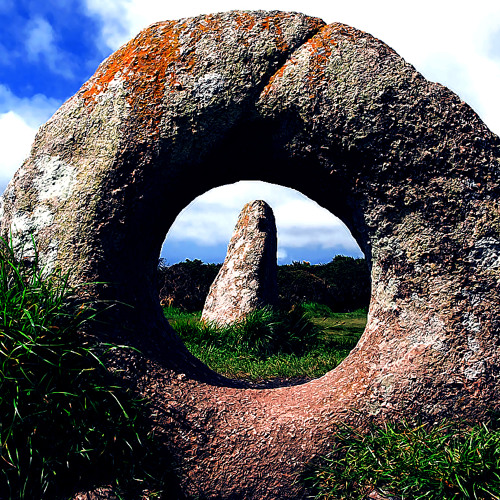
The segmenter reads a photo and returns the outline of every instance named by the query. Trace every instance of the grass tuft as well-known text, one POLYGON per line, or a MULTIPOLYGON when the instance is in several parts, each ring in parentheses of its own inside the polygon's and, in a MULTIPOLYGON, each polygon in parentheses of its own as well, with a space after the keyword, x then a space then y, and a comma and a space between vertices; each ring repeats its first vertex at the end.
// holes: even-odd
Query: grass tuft
POLYGON ((490 423, 463 428, 447 421, 433 426, 405 421, 397 424, 388 423, 379 427, 372 427, 367 434, 359 434, 355 430, 346 427, 338 430, 334 437, 333 451, 325 457, 306 481, 314 492, 314 499, 361 499, 375 489, 387 495, 403 499, 500 499, 500 430, 490 423))
POLYGON ((47 276, 39 267, 37 258, 32 261, 16 259, 10 246, 1 241, 0 256, 0 435, 1 450, 0 473, 0 497, 7 499, 36 499, 67 497, 79 488, 90 488, 104 484, 114 484, 116 491, 136 491, 147 477, 151 483, 159 484, 161 480, 152 479, 152 467, 148 464, 151 440, 150 424, 144 414, 144 405, 122 388, 102 364, 102 357, 114 346, 98 344, 82 335, 82 328, 95 318, 95 310, 77 300, 75 290, 69 286, 68 276, 57 272, 47 276))

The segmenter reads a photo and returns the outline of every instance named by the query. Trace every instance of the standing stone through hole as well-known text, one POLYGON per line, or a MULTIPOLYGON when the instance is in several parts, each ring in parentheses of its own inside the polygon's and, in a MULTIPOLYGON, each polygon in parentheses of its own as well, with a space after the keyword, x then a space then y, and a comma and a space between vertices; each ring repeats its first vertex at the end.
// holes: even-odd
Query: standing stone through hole
POLYGON ((239 217, 229 244, 224 263, 210 288, 202 314, 202 321, 211 322, 221 325, 231 324, 244 318, 251 312, 264 307, 275 305, 278 299, 277 286, 277 234, 275 220, 272 209, 265 201, 257 200, 245 205, 240 213, 239 217))

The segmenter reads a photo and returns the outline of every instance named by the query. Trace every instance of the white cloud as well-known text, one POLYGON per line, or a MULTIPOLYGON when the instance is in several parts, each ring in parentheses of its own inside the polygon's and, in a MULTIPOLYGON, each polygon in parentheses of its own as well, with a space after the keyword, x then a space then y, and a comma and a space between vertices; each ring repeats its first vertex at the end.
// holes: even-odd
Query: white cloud
POLYGON ((483 45, 484 47, 484 52, 486 56, 492 59, 500 62, 500 22, 499 25, 488 30, 487 35, 485 36, 483 45))
POLYGON ((109 0, 105 1, 99 0, 84 0, 89 14, 100 19, 102 26, 102 30, 100 34, 101 42, 104 49, 110 49, 115 50, 139 31, 135 26, 134 20, 130 18, 129 12, 130 0, 109 0))
POLYGON ((274 210, 278 228, 279 246, 290 248, 308 246, 318 246, 324 249, 328 248, 341 247, 347 250, 356 250, 358 246, 344 223, 334 215, 305 196, 301 194, 299 198, 279 203, 274 210))
POLYGON ((274 211, 276 219, 280 221, 280 225, 286 227, 291 227, 295 225, 312 227, 317 228, 321 228, 327 226, 337 226, 342 225, 341 221, 329 212, 310 200, 301 194, 300 197, 289 197, 292 199, 283 199, 279 204, 274 211))
POLYGON ((264 199, 273 209, 277 223, 279 253, 283 259, 287 252, 286 248, 310 247, 331 248, 342 248, 348 251, 355 251, 359 248, 345 225, 336 217, 316 203, 295 190, 263 182, 247 181, 220 187, 209 191, 196 199, 180 213, 169 232, 166 238, 178 241, 190 241, 202 246, 227 245, 231 236, 239 214, 244 204, 257 199, 264 199))
POLYGON ((25 46, 28 52, 28 56, 35 60, 41 57, 45 53, 49 53, 54 50, 55 45, 54 42, 54 31, 51 25, 44 19, 40 17, 30 19, 26 27, 26 35, 25 46))
POLYGON ((288 255, 287 251, 285 249, 281 248, 279 248, 277 252, 277 257, 278 261, 282 261, 286 259, 288 255))
POLYGON ((0 193, 2 192, 10 179, 21 165, 28 154, 36 132, 36 129, 29 126, 20 116, 10 110, 9 112, 0 114, 0 150, 2 153, 0 156, 0 193))
POLYGON ((28 98, 22 98, 15 95, 7 86, 0 84, 0 113, 5 113, 11 111, 20 116, 31 128, 37 128, 51 117, 61 104, 59 100, 48 97, 42 94, 36 94, 28 98))
POLYGON ((0 84, 0 150, 2 154, 0 158, 0 193, 2 193, 7 183, 28 155, 38 127, 46 121, 55 111, 59 107, 60 102, 40 94, 27 98, 21 98, 13 94, 8 87, 0 84))
POLYGON ((25 28, 26 39, 25 40, 25 46, 29 59, 36 61, 44 61, 53 73, 69 78, 74 77, 68 57, 57 45, 55 39, 55 33, 50 23, 41 17, 36 17, 29 20, 25 28))

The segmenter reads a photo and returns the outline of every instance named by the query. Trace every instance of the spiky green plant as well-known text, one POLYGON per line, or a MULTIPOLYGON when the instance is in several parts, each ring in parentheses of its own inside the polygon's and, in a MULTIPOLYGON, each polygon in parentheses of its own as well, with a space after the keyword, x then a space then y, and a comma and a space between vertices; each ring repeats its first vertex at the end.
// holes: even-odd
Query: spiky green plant
POLYGON ((318 328, 311 322, 308 315, 298 308, 286 312, 267 307, 250 312, 245 318, 230 325, 220 325, 213 323, 206 323, 199 321, 198 317, 191 314, 183 314, 174 308, 165 308, 165 314, 184 341, 190 344, 220 346, 224 346, 229 349, 244 350, 258 357, 268 357, 279 353, 302 354, 310 350, 316 345, 319 332, 318 328))
POLYGON ((82 334, 82 327, 95 318, 95 310, 78 300, 66 274, 56 272, 49 275, 40 268, 37 256, 31 261, 15 258, 12 248, 5 242, 1 242, 0 253, 0 424, 1 459, 0 464, 0 498, 5 499, 33 499, 66 497, 80 487, 94 487, 101 482, 116 484, 118 489, 133 490, 136 478, 143 479, 144 471, 140 470, 149 451, 146 444, 150 427, 138 401, 121 388, 101 362, 104 351, 114 347, 100 344, 82 334))
POLYGON ((465 428, 452 422, 442 422, 433 426, 404 421, 399 423, 374 426, 366 433, 359 433, 347 427, 338 430, 334 437, 332 452, 320 462, 307 481, 314 491, 316 499, 362 499, 375 488, 389 496, 404 499, 449 499, 494 500, 500 498, 500 433, 495 422, 483 423, 465 428))

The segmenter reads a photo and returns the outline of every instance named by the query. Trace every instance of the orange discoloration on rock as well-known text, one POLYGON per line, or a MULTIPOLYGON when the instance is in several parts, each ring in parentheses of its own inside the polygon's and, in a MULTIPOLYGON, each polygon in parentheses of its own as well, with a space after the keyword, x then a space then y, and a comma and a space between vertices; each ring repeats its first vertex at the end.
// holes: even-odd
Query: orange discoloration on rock
POLYGON ((254 16, 248 13, 243 12, 236 18, 236 22, 238 29, 251 31, 250 30, 255 26, 256 22, 256 20, 254 16))
MULTIPOLYGON (((227 25, 222 24, 219 15, 210 14, 195 23, 188 19, 181 22, 169 21, 157 23, 144 30, 140 34, 109 57, 101 66, 96 74, 82 87, 81 96, 87 106, 93 108, 99 96, 108 90, 114 80, 123 81, 128 103, 136 116, 141 118, 138 123, 147 129, 147 135, 158 136, 162 112, 162 102, 167 92, 176 92, 184 89, 177 72, 192 72, 199 62, 196 55, 196 46, 205 35, 220 40, 227 34, 227 25), (191 50, 182 51, 188 45, 191 50)), ((235 29, 242 34, 254 30, 271 32, 277 51, 284 53, 291 49, 279 23, 285 19, 292 18, 291 14, 279 13, 261 18, 246 12, 239 12, 234 19, 235 29)), ((247 36, 242 36, 237 42, 248 46, 247 36)), ((317 19, 318 29, 321 21, 317 19)))
MULTIPOLYGON (((336 23, 326 26, 317 34, 305 43, 301 50, 306 50, 309 52, 308 65, 309 70, 306 75, 309 85, 310 90, 314 90, 319 85, 326 81, 325 71, 330 61, 334 51, 339 51, 339 44, 342 42, 354 43, 367 34, 363 32, 339 23, 336 23)), ((263 96, 267 95, 271 90, 274 84, 284 76, 288 69, 297 64, 297 57, 293 54, 288 61, 273 75, 261 94, 263 96)), ((309 97, 314 98, 317 92, 311 92, 309 97)))
POLYGON ((93 107, 99 95, 108 90, 111 83, 116 78, 122 79, 127 95, 127 101, 137 115, 143 119, 139 121, 153 132, 158 132, 161 115, 161 102, 164 96, 166 86, 174 89, 177 83, 175 66, 179 58, 179 36, 183 26, 175 22, 165 22, 156 24, 145 30, 107 59, 95 76, 83 88, 82 97, 86 105, 93 107))
MULTIPOLYGON (((310 52, 309 65, 309 69, 307 76, 309 83, 309 87, 313 90, 321 83, 325 81, 325 70, 329 62, 330 57, 332 53, 332 45, 336 47, 336 40, 329 36, 324 36, 326 29, 323 29, 321 33, 311 39, 305 44, 305 48, 310 52)), ((312 93, 309 97, 314 98, 315 93, 312 93)))
POLYGON ((297 63, 296 59, 292 57, 272 76, 268 84, 264 88, 260 96, 263 97, 270 93, 273 87, 276 83, 278 81, 283 77, 287 70, 289 68, 297 63))
POLYGON ((96 97, 107 89, 111 81, 118 75, 124 79, 133 89, 143 90, 145 80, 149 83, 153 80, 158 79, 158 75, 164 70, 164 74, 170 65, 174 63, 178 56, 178 23, 170 22, 157 24, 141 32, 138 36, 107 59, 98 72, 83 88, 83 99, 89 104, 95 101, 96 97), (159 32, 161 27, 165 27, 161 31, 161 36, 159 32))

